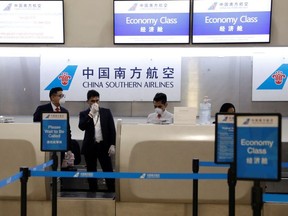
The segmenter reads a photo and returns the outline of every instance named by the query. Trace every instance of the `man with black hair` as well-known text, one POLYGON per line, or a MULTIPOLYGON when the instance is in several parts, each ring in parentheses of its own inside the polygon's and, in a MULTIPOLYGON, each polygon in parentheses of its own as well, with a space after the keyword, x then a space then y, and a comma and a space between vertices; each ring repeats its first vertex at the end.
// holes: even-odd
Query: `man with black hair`
MULTIPOLYGON (((115 127, 114 120, 110 109, 99 107, 99 103, 100 95, 97 91, 93 90, 89 90, 87 93, 87 101, 89 108, 79 113, 79 122, 78 126, 83 132, 85 130, 83 143, 81 151, 84 155, 87 167, 88 172, 97 172, 97 159, 98 159, 103 171, 106 172, 113 172, 113 168, 111 158, 115 153, 116 132, 115 127)), ((97 179, 93 178, 88 178, 89 187, 91 192, 97 192, 97 179)), ((106 184, 109 192, 115 192, 115 179, 107 178, 106 180, 106 184)))
POLYGON ((173 123, 173 114, 167 111, 166 108, 168 104, 167 102, 167 98, 166 94, 162 93, 158 93, 154 96, 153 101, 153 103, 155 111, 155 112, 148 115, 147 119, 147 123, 160 124, 169 124, 173 123))
POLYGON ((41 122, 42 117, 42 113, 49 112, 62 112, 69 113, 68 110, 63 107, 61 107, 62 101, 64 100, 65 96, 63 93, 63 89, 60 87, 54 87, 56 88, 52 88, 49 93, 50 103, 38 106, 36 110, 33 115, 33 122, 41 122))
MULTIPOLYGON (((71 131, 70 127, 69 114, 68 110, 61 106, 65 101, 65 96, 63 93, 63 89, 60 87, 55 87, 51 89, 49 93, 50 102, 46 104, 42 105, 39 105, 33 115, 33 122, 41 122, 42 118, 42 113, 58 112, 67 113, 68 115, 68 127, 67 134, 68 132, 67 145, 67 150, 71 150, 71 131)), ((63 153, 61 156, 62 160, 63 158, 63 153)))

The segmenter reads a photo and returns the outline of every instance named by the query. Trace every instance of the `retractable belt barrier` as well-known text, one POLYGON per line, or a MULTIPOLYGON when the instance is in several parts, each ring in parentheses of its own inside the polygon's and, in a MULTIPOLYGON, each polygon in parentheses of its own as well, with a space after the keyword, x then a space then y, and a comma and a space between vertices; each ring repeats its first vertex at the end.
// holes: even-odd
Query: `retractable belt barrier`
MULTIPOLYGON (((194 180, 193 184, 199 180, 227 180, 227 173, 200 173, 196 172, 192 173, 164 173, 156 172, 158 173, 146 172, 95 172, 61 171, 45 171, 44 169, 52 165, 53 165, 53 159, 49 161, 31 168, 21 167, 19 172, 11 176, 4 179, 0 180, 0 188, 12 183, 20 179, 21 181, 21 215, 26 216, 27 212, 27 182, 29 177, 50 177, 57 178, 55 177, 68 178, 103 178, 126 179, 148 179, 177 180, 194 180), (22 196, 22 190, 25 195, 22 196)), ((264 202, 288 202, 288 196, 283 194, 264 194, 263 199, 264 202)), ((208 162, 198 160, 199 166, 206 167, 230 167, 226 164, 216 164, 213 162, 206 161, 208 162)), ((288 163, 284 162, 286 163, 282 163, 282 168, 288 168, 288 163)))
MULTIPOLYGON (((19 172, 11 176, 1 180, 0 183, 0 188, 1 188, 18 180, 23 177, 23 172, 21 172, 23 171, 19 172)), ((34 167, 32 167, 28 170, 32 171, 43 170, 47 167, 51 166, 53 164, 53 160, 51 160, 47 162, 36 166, 34 167)))
MULTIPOLYGON (((165 173, 158 173, 122 172, 82 172, 60 171, 42 171, 47 167, 51 166, 53 164, 53 160, 36 166, 29 169, 31 173, 31 176, 38 177, 53 177, 76 178, 104 178, 127 179, 163 179, 184 180, 195 179, 202 180, 200 179, 207 180, 216 180, 227 179, 227 174, 225 173, 165 173)), ((0 180, 0 188, 1 188, 18 180, 23 176, 23 172, 19 172, 9 177, 0 180)), ((207 161, 199 161, 199 166, 206 167, 230 167, 226 164, 217 164, 213 162, 207 161)), ((282 168, 288 168, 288 162, 282 162, 282 168)))

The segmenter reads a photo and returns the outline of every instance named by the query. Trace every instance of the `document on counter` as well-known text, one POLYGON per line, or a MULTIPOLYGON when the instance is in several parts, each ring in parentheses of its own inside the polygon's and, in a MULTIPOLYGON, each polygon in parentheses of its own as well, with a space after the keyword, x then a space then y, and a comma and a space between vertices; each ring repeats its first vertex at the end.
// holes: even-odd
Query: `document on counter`
POLYGON ((196 108, 192 107, 174 107, 174 124, 177 125, 185 124, 186 125, 196 125, 196 112, 197 114, 196 108))

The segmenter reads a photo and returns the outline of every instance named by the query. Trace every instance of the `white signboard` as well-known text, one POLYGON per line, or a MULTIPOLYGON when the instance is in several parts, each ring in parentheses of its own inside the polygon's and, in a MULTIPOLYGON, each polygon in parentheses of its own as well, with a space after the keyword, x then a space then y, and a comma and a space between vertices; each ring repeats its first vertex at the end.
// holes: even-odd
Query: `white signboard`
POLYGON ((0 26, 0 43, 64 43, 64 2, 60 0, 49 0, 41 1, 35 0, 37 1, 0 1, 0 15, 1 19, 0 26))
POLYGON ((286 84, 288 73, 288 57, 282 56, 253 56, 253 75, 252 98, 253 101, 288 101, 288 93, 287 95, 288 87, 286 84))
POLYGON ((88 90, 93 89, 97 90, 100 94, 102 101, 152 101, 154 96, 158 91, 167 94, 169 101, 180 101, 181 83, 181 56, 174 55, 157 49, 150 49, 151 53, 134 53, 134 49, 120 49, 74 48, 66 49, 54 49, 48 50, 41 56, 40 81, 40 101, 49 101, 49 92, 51 88, 58 86, 62 87, 66 96, 66 101, 85 101, 88 90))

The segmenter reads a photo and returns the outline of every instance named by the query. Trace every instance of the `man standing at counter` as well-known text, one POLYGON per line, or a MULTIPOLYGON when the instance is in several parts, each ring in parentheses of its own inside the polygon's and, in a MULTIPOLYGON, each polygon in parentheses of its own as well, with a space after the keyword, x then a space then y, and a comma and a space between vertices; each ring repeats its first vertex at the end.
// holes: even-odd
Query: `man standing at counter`
MULTIPOLYGON (((97 172, 97 158, 104 172, 113 172, 113 168, 111 158, 115 153, 116 132, 115 127, 114 120, 110 109, 99 107, 99 101, 100 95, 97 91, 93 90, 89 90, 87 93, 87 103, 89 104, 89 108, 79 113, 79 123, 78 127, 83 131, 85 131, 83 143, 81 151, 84 155, 87 167, 87 172, 97 172)), ((97 179, 93 178, 88 178, 89 187, 91 192, 97 192, 97 179)), ((109 192, 115 192, 115 179, 110 179, 106 179, 106 184, 109 192)))
POLYGON ((162 93, 158 93, 154 96, 153 103, 155 110, 155 112, 148 115, 147 119, 147 123, 158 124, 169 124, 173 123, 173 114, 167 111, 166 108, 168 104, 167 102, 167 98, 166 94, 162 93))
POLYGON ((50 103, 38 106, 36 110, 33 115, 33 122, 41 122, 42 117, 42 113, 47 112, 62 112, 69 113, 67 109, 66 109, 60 105, 64 99, 65 95, 63 93, 63 89, 60 87, 54 87, 56 88, 52 88, 49 93, 50 103))
POLYGON ((60 105, 64 103, 65 96, 63 93, 63 89, 60 87, 55 87, 51 89, 49 93, 50 103, 45 104, 43 105, 39 105, 33 115, 33 122, 41 122, 42 117, 42 113, 48 112, 46 113, 53 112, 63 112, 68 114, 68 140, 67 142, 68 146, 68 150, 70 150, 71 144, 71 132, 69 120, 69 111, 60 105))

